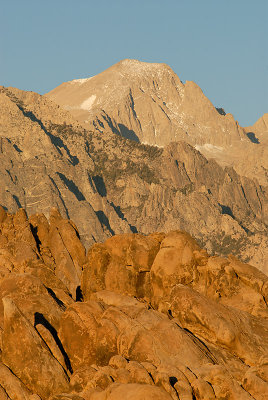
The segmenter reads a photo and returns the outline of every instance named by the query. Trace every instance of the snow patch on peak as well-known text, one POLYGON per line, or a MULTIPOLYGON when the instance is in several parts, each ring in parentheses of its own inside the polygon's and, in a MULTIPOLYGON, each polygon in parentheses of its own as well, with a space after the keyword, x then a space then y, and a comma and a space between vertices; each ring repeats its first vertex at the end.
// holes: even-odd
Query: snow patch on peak
POLYGON ((90 78, 75 79, 71 81, 70 81, 67 83, 73 84, 77 84, 81 85, 85 83, 94 77, 88 77, 90 78))
POLYGON ((224 148, 222 147, 213 145, 209 143, 205 143, 204 145, 196 145, 194 146, 196 150, 197 150, 201 152, 205 150, 211 152, 220 152, 224 150, 224 148))
POLYGON ((91 95, 91 96, 81 103, 80 107, 81 109, 89 111, 94 103, 96 99, 96 95, 91 95))

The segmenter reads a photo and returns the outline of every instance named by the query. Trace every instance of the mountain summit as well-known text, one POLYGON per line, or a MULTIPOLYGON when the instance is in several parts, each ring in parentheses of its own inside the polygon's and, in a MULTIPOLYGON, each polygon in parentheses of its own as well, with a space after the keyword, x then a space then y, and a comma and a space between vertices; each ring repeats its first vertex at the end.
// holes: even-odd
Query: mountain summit
POLYGON ((259 182, 267 186, 268 155, 265 143, 267 135, 263 133, 266 127, 264 118, 257 125, 250 128, 242 128, 231 114, 225 114, 224 109, 217 109, 204 94, 196 83, 187 80, 184 85, 179 78, 167 64, 147 63, 128 59, 119 62, 96 76, 84 79, 76 79, 60 85, 45 95, 62 107, 70 111, 77 120, 89 129, 97 130, 101 133, 109 131, 132 140, 161 147, 175 141, 183 140, 194 146, 208 158, 213 158, 223 166, 233 166, 239 174, 245 175, 251 178, 258 176, 259 182))
POLYGON ((92 124, 101 131, 108 126, 112 131, 128 138, 153 145, 163 146, 173 141, 185 139, 192 144, 203 145, 207 143, 218 146, 242 139, 248 140, 243 131, 236 123, 230 114, 226 116, 220 114, 195 83, 188 81, 184 84, 167 64, 149 63, 126 59, 118 63, 96 76, 85 79, 77 79, 64 83, 46 95, 64 108, 70 111, 81 123, 92 124))

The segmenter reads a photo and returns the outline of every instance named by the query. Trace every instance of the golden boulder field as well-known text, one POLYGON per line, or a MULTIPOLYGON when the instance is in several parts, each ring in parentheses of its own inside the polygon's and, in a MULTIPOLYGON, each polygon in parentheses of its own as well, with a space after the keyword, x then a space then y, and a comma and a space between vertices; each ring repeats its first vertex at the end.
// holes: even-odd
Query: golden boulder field
POLYGON ((208 255, 189 234, 178 230, 165 233, 115 235, 104 242, 95 244, 86 252, 73 221, 62 218, 57 209, 51 209, 49 220, 42 213, 28 217, 23 209, 12 215, 0 207, 0 349, 0 400, 7 400, 84 400, 142 400, 146 399, 163 400, 267 399, 268 387, 268 321, 267 317, 268 277, 254 267, 243 263, 231 255, 226 258, 208 255))

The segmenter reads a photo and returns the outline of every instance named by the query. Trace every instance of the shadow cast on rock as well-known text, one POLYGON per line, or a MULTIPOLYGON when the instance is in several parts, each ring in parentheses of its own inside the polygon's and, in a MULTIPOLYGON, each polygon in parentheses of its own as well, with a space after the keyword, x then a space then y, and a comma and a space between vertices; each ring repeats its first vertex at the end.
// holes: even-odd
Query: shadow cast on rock
POLYGON ((115 235, 115 233, 113 229, 111 228, 108 217, 107 218, 106 214, 101 210, 95 212, 101 224, 107 228, 112 235, 115 235))
POLYGON ((105 197, 107 196, 107 192, 105 184, 103 179, 102 176, 98 175, 94 176, 93 175, 92 179, 94 183, 96 189, 98 193, 101 197, 105 197))
POLYGON ((116 205, 112 202, 108 203, 113 207, 119 218, 127 222, 129 226, 132 233, 138 233, 138 232, 137 228, 129 223, 125 217, 120 207, 121 206, 114 206, 116 205))
POLYGON ((256 136, 254 132, 249 132, 246 134, 250 141, 255 144, 260 144, 260 142, 258 138, 256 136))
POLYGON ((39 324, 43 326, 50 332, 54 339, 64 359, 66 366, 66 367, 70 373, 73 373, 70 360, 59 338, 56 330, 44 316, 42 313, 35 312, 34 317, 34 326, 35 328, 39 324))
POLYGON ((75 156, 71 155, 71 154, 68 148, 60 137, 54 135, 50 132, 47 129, 40 119, 37 118, 35 114, 31 111, 29 111, 25 110, 22 104, 18 102, 17 105, 25 117, 29 118, 32 122, 36 122, 45 133, 50 139, 53 145, 57 148, 58 152, 62 155, 62 153, 59 149, 59 148, 63 148, 66 152, 70 160, 71 164, 75 166, 79 163, 79 159, 75 156))
POLYGON ((85 198, 83 194, 79 189, 75 183, 70 179, 69 179, 63 174, 59 172, 57 172, 58 175, 63 182, 67 187, 76 197, 78 201, 82 201, 86 199, 85 198))
POLYGON ((134 131, 127 128, 126 126, 122 124, 118 124, 119 130, 119 135, 127 139, 134 141, 138 143, 140 143, 140 141, 138 137, 134 131))

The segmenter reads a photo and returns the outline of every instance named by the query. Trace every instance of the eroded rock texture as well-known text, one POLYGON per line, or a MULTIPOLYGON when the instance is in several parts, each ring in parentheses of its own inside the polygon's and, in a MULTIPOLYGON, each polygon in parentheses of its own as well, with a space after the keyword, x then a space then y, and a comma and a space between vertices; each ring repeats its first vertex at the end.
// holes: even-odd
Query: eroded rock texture
POLYGON ((268 320, 267 316, 268 278, 261 271, 230 256, 226 258, 212 257, 187 233, 180 231, 165 233, 117 235, 100 244, 94 244, 86 254, 77 230, 72 221, 62 218, 57 210, 52 209, 49 221, 41 213, 28 218, 22 208, 13 216, 0 207, 0 350, 0 399, 9 400, 68 400, 139 400, 150 399, 161 400, 266 399, 268 390, 268 320))

